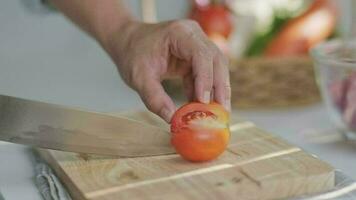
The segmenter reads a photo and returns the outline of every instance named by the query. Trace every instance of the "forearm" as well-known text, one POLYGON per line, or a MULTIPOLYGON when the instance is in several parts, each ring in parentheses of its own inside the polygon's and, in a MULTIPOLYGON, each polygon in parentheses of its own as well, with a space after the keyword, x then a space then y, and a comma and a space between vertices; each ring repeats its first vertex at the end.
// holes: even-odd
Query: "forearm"
POLYGON ((131 14, 122 1, 123 0, 52 0, 53 4, 62 12, 76 24, 95 38, 103 45, 104 45, 113 33, 118 31, 125 26, 125 24, 133 20, 133 18, 131 14))

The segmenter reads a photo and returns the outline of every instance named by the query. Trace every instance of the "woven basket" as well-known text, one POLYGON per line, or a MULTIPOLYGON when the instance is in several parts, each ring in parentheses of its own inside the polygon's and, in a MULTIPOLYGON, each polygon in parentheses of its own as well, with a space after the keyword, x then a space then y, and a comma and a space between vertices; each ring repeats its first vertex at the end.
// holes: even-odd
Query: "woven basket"
MULTIPOLYGON (((305 105, 321 101, 315 78, 312 60, 308 57, 265 58, 259 57, 257 58, 249 58, 233 62, 230 69, 230 74, 232 93, 232 105, 239 108, 282 107, 305 105)), ((165 88, 169 94, 177 98, 183 98, 182 85, 180 80, 169 80, 164 82, 165 88)))

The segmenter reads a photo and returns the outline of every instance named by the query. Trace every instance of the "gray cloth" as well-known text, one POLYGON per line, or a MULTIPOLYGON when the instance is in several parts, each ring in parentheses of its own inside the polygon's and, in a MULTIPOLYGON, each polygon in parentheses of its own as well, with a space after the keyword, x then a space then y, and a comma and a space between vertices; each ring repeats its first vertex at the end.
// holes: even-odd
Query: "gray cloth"
POLYGON ((44 163, 38 163, 35 167, 36 175, 35 179, 37 187, 45 200, 71 200, 71 198, 56 176, 48 165, 44 163))
POLYGON ((35 151, 33 151, 35 167, 35 181, 36 185, 44 200, 72 200, 72 199, 60 181, 49 166, 43 161, 35 151))

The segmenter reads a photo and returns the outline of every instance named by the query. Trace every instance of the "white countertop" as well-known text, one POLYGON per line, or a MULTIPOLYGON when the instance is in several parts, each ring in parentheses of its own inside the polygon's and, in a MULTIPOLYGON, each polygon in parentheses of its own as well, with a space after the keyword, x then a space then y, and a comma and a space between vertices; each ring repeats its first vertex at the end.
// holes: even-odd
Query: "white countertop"
MULTIPOLYGON (((0 23, 11 19, 11 23, 2 23, 0 34, 0 94, 22 97, 64 105, 80 107, 93 110, 107 112, 114 112, 133 109, 144 108, 137 94, 130 90, 121 80, 114 66, 98 45, 67 22, 60 16, 52 14, 44 16, 31 16, 23 10, 18 1, 5 1, 0 7, 0 23)), ((356 179, 356 145, 353 146, 344 142, 312 143, 302 134, 307 129, 326 130, 331 128, 332 126, 322 105, 309 106, 287 110, 273 111, 234 111, 234 113, 252 121, 261 127, 274 133, 318 156, 356 179)), ((33 200, 41 199, 33 182, 34 171, 30 154, 27 148, 23 146, 0 142, 0 190, 6 200, 16 200, 20 199, 33 200)))

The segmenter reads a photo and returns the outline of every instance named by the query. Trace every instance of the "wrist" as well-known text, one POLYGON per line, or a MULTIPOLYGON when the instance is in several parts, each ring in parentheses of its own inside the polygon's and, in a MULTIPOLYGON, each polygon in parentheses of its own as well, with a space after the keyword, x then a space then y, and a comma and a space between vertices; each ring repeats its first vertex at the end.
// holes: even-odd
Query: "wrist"
POLYGON ((99 41, 103 48, 107 51, 109 55, 116 57, 122 55, 128 47, 136 30, 144 23, 130 19, 126 21, 121 23, 114 28, 109 31, 107 31, 99 41))
POLYGON ((99 23, 96 27, 96 30, 94 36, 99 43, 104 47, 105 47, 109 44, 112 39, 113 36, 121 32, 126 30, 127 28, 134 20, 132 17, 128 16, 127 17, 123 17, 117 20, 108 20, 104 22, 99 23))

